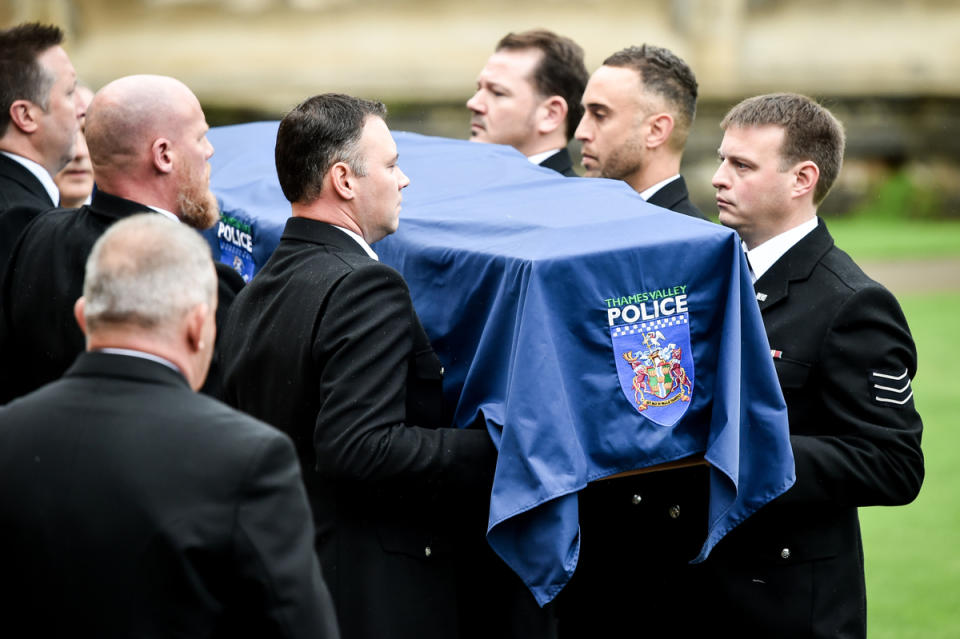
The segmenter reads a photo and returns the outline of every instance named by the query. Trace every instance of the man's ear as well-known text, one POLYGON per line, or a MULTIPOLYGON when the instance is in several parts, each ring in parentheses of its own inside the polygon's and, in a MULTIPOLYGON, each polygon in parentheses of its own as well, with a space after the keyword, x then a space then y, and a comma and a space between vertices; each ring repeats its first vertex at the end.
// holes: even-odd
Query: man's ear
POLYGON ((665 144, 669 139, 675 124, 673 116, 665 112, 661 112, 648 116, 649 129, 646 138, 646 145, 650 148, 655 148, 665 144))
POLYGON ((82 332, 86 335, 87 332, 86 327, 86 322, 84 314, 85 304, 85 299, 82 295, 75 303, 74 308, 74 316, 76 321, 82 332))
POLYGON ((794 197, 801 197, 809 193, 813 192, 819 180, 819 167, 813 162, 808 160, 798 164, 792 169, 794 176, 794 184, 792 188, 792 193, 794 197))
POLYGON ((564 126, 568 111, 568 106, 565 99, 558 95, 554 95, 543 101, 538 108, 537 132, 543 134, 548 134, 553 132, 559 127, 564 126))
POLYGON ((13 124, 24 133, 28 134, 33 133, 38 129, 39 125, 34 109, 39 109, 39 106, 28 100, 20 99, 13 102, 10 107, 9 112, 10 119, 13 124))
POLYGON ((206 303, 202 303, 195 306, 188 311, 185 321, 186 340, 192 354, 202 351, 206 346, 203 341, 204 335, 204 327, 210 309, 206 303))
POLYGON ((161 137, 154 140, 151 146, 151 157, 154 167, 159 173, 168 174, 173 171, 173 158, 172 145, 170 140, 161 137))
POLYGON ((331 168, 328 173, 328 178, 333 189, 343 200, 352 200, 355 196, 354 189, 355 187, 356 175, 346 162, 337 162, 331 168))

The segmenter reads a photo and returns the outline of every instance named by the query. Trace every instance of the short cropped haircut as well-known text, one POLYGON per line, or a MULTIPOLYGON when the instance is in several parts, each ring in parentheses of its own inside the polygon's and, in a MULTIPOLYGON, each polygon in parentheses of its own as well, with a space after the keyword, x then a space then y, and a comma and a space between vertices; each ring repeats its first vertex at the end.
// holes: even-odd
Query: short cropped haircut
POLYGON ((565 135, 568 140, 572 137, 585 111, 581 101, 589 76, 585 65, 583 49, 571 39, 544 29, 537 29, 518 33, 509 33, 498 42, 496 50, 514 50, 537 49, 543 53, 542 59, 532 73, 535 90, 544 98, 557 95, 566 101, 568 109, 566 120, 565 135))
POLYGON ((55 26, 36 23, 26 23, 0 32, 0 135, 5 134, 10 121, 10 108, 15 100, 25 99, 37 104, 46 112, 49 105, 49 92, 56 79, 52 74, 42 67, 38 59, 46 50, 63 43, 63 31, 55 26))
POLYGON ((86 263, 83 293, 85 300, 85 316, 88 330, 94 331, 105 326, 132 326, 159 332, 174 329, 186 313, 199 304, 213 305, 216 299, 217 281, 209 246, 204 238, 194 229, 155 213, 132 215, 113 225, 96 242, 86 263))
POLYGON ((814 203, 819 204, 825 198, 837 177, 842 166, 845 144, 845 134, 842 124, 831 112, 807 96, 789 93, 779 93, 751 97, 734 106, 724 117, 720 125, 722 129, 770 126, 783 127, 784 137, 780 152, 783 171, 801 161, 813 161, 821 173, 814 192, 814 203))
POLYGON ((674 113, 675 125, 670 140, 672 147, 678 150, 683 149, 695 118, 698 93, 698 83, 692 70, 682 59, 667 49, 657 46, 645 44, 639 47, 628 47, 613 54, 603 61, 603 66, 630 68, 637 72, 641 79, 644 91, 649 91, 663 98, 674 113))
POLYGON ((309 203, 319 197, 325 175, 336 162, 345 162, 358 176, 366 175, 365 158, 359 157, 359 142, 368 116, 386 118, 386 107, 380 101, 370 101, 342 94, 329 93, 311 97, 297 106, 283 118, 279 126, 275 151, 275 160, 279 181, 283 192, 288 201, 309 203))

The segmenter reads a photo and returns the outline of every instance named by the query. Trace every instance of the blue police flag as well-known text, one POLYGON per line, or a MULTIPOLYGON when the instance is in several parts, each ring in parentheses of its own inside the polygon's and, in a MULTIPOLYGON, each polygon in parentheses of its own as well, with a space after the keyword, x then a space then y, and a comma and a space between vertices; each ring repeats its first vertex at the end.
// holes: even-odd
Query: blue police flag
MULTIPOLYGON (((579 549, 578 492, 593 480, 702 453, 711 468, 708 531, 697 560, 703 560, 724 534, 793 484, 794 472, 785 407, 737 234, 723 227, 649 205, 624 183, 603 179, 571 179, 534 165, 511 148, 395 132, 402 170, 410 177, 398 232, 373 246, 383 261, 403 273, 422 322, 446 370, 444 390, 456 426, 465 427, 481 418, 499 451, 490 503, 487 538, 491 546, 524 581, 541 606, 558 594, 575 570, 579 549)), ((221 204, 224 219, 208 236, 223 261, 255 273, 277 241, 290 208, 280 191, 272 161, 276 122, 214 129, 213 188, 221 204)))

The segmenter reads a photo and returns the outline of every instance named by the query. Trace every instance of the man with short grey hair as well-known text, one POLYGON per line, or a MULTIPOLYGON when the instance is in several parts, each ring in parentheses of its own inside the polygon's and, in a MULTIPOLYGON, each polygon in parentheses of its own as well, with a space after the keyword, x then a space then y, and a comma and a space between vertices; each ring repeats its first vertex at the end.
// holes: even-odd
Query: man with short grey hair
POLYGON ((216 277, 207 243, 191 229, 157 215, 137 215, 117 223, 97 241, 87 262, 83 296, 75 304, 76 319, 86 334, 87 349, 62 378, 0 409, 0 555, 5 577, 0 586, 5 632, 13 636, 83 636, 338 637, 334 611, 313 550, 313 527, 294 448, 289 438, 267 425, 193 391, 200 387, 208 370, 215 331, 216 277))
MULTIPOLYGON (((208 126, 198 99, 182 82, 166 76, 140 75, 121 78, 106 85, 95 96, 86 115, 85 132, 98 187, 91 203, 78 209, 59 209, 42 214, 21 234, 0 287, 0 352, 0 403, 30 391, 60 376, 83 349, 83 337, 72 319, 72 305, 81 292, 83 264, 94 242, 111 224, 136 212, 151 211, 199 230, 211 227, 218 218, 217 201, 209 189, 209 159, 214 151, 206 136, 208 126)), ((236 272, 218 261, 220 307, 218 325, 243 281, 236 272)), ((220 381, 216 359, 203 391, 215 395, 220 381)))
MULTIPOLYGON (((201 236, 164 218, 139 213, 127 219, 115 231, 97 241, 86 263, 83 296, 77 300, 74 311, 88 343, 105 333, 122 332, 146 332, 136 340, 142 341, 155 336, 162 342, 176 335, 182 317, 193 310, 203 308, 204 325, 211 330, 214 324, 205 320, 214 316, 217 302, 217 279, 209 255, 209 248, 201 236)), ((208 363, 212 352, 212 340, 198 336, 196 357, 188 361, 201 364, 208 363)), ((206 370, 195 370, 195 366, 179 365, 180 369, 189 382, 199 382, 206 374, 206 370)))
POLYGON ((17 238, 24 228, 39 212, 55 207, 59 201, 59 193, 52 177, 72 159, 83 105, 75 99, 76 74, 68 56, 62 47, 63 33, 58 27, 31 23, 0 31, 0 276, 17 238))

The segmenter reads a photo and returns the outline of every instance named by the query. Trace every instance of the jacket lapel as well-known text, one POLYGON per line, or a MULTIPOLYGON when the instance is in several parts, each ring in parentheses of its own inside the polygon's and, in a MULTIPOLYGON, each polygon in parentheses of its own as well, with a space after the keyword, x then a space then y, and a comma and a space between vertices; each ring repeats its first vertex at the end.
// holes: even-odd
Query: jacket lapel
POLYGON ((104 217, 110 218, 114 221, 127 217, 136 213, 156 213, 147 206, 133 201, 109 194, 96 188, 91 203, 87 207, 91 212, 104 217))
POLYGON ((761 312, 773 306, 788 296, 790 282, 806 280, 822 257, 834 246, 834 240, 829 233, 823 220, 819 218, 817 227, 793 246, 782 256, 755 282, 754 287, 761 312))
POLYGON ((573 170, 572 160, 566 148, 563 148, 540 163, 540 166, 551 169, 565 175, 573 170))
POLYGON ((43 184, 29 170, 19 163, 0 153, 0 172, 9 179, 17 183, 28 192, 45 202, 48 202, 50 207, 55 207, 58 203, 50 201, 50 196, 43 184))
POLYGON ((366 255, 364 249, 352 238, 342 231, 327 223, 303 217, 291 217, 287 219, 281 240, 296 240, 334 247, 342 251, 366 255))
POLYGON ((689 195, 683 178, 682 176, 677 179, 670 182, 654 193, 647 201, 651 204, 671 210, 681 201, 689 195))
POLYGON ((145 382, 181 386, 189 389, 189 384, 185 377, 178 371, 158 362, 130 355, 98 352, 83 352, 77 358, 74 363, 65 373, 65 377, 103 376, 145 382))

